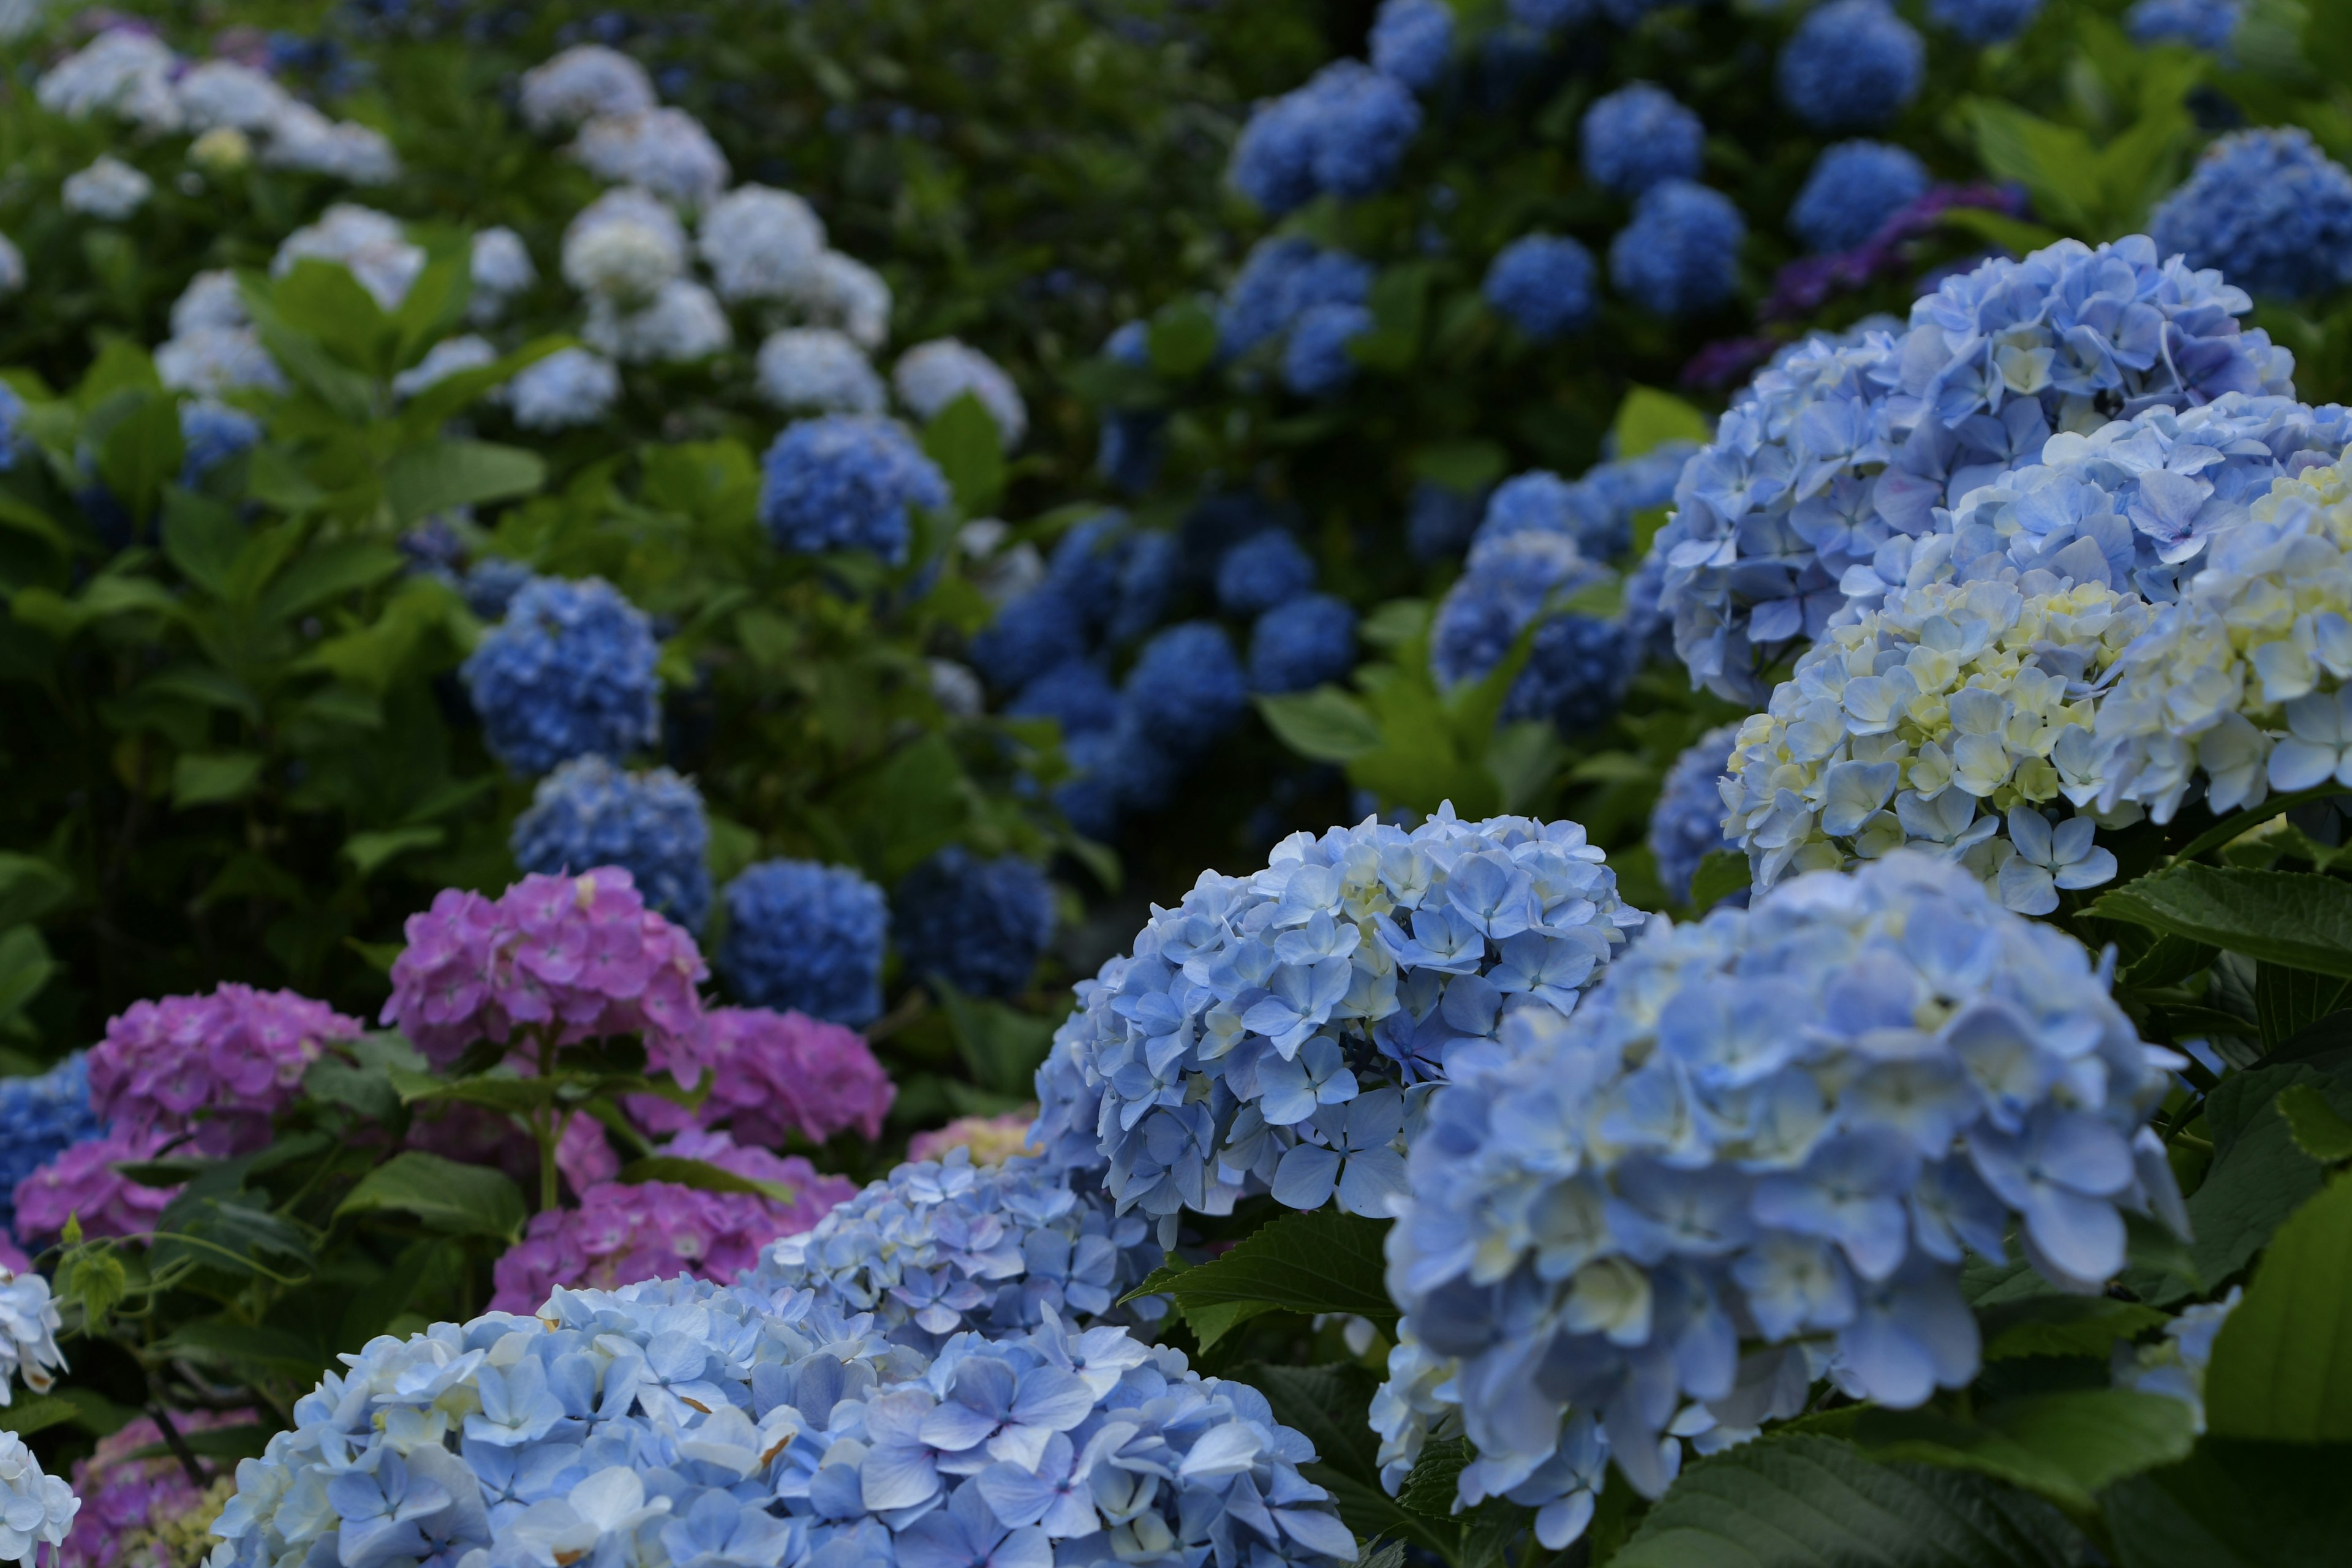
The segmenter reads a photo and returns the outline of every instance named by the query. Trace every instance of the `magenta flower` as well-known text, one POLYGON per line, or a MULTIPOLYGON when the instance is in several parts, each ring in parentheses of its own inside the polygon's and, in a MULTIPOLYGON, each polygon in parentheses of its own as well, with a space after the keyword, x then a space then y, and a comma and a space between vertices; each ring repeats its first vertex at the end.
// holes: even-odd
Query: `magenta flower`
POLYGON ((108 1024, 105 1038, 90 1051, 89 1060, 92 1110, 112 1127, 194 1133, 194 1151, 216 1157, 250 1152, 268 1142, 270 1115, 298 1096, 304 1073, 328 1042, 355 1038, 363 1026, 324 1004, 289 992, 268 993, 230 983, 207 994, 137 1002, 108 1024))
POLYGON ((76 1144, 21 1181, 15 1189, 16 1231, 23 1238, 51 1237, 60 1234, 68 1217, 78 1215, 85 1236, 117 1237, 147 1233, 181 1189, 150 1187, 132 1183, 110 1168, 114 1163, 153 1159, 172 1140, 171 1132, 119 1125, 103 1137, 76 1144))
POLYGON ((714 1068, 709 1096, 696 1113, 652 1096, 635 1096, 627 1102, 631 1116, 651 1131, 670 1134, 696 1125, 726 1128, 739 1144, 782 1147, 795 1134, 818 1144, 852 1127, 869 1140, 877 1137, 897 1091, 862 1035, 848 1027, 795 1013, 751 1008, 717 1008, 705 1014, 707 1061, 714 1068))
MULTIPOLYGON (((58 1568, 169 1568, 170 1552, 154 1533, 195 1509, 205 1500, 178 1460, 169 1456, 142 1460, 131 1456, 163 1440, 155 1420, 142 1415, 98 1442, 92 1454, 72 1464, 71 1486, 82 1503, 55 1563, 58 1568), (125 1555, 124 1545, 133 1537, 146 1550, 125 1555)), ((173 1412, 173 1426, 183 1434, 248 1423, 255 1418, 251 1411, 213 1412, 173 1412)))

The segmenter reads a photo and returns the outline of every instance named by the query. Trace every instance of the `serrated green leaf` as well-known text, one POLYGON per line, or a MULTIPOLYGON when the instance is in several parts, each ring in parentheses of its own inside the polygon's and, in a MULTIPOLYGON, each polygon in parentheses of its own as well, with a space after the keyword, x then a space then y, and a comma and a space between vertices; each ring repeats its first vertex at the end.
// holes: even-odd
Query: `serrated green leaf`
POLYGON ((433 1229, 511 1240, 520 1235, 527 1213, 521 1194, 514 1182, 500 1172, 486 1166, 463 1164, 430 1153, 406 1151, 368 1173, 336 1208, 337 1215, 389 1211, 410 1214, 433 1229))
POLYGON ((2205 1386, 2208 1428, 2221 1436, 2303 1442, 2352 1441, 2352 1177, 2339 1176, 2293 1214, 2273 1237, 2241 1301, 2215 1340, 2205 1386))
POLYGON ((1170 1277, 1153 1276, 1157 1282, 1129 1294, 1168 1293, 1189 1310, 1195 1304, 1264 1302, 1271 1307, 1307 1313, 1349 1313, 1391 1327, 1398 1314, 1383 1286, 1383 1241, 1391 1223, 1326 1210, 1286 1215, 1261 1227, 1219 1257, 1170 1277))
POLYGON ((1369 753, 1382 742, 1381 728, 1361 701, 1337 686, 1324 685, 1306 692, 1256 696, 1255 704, 1277 740, 1297 753, 1310 760, 1343 763, 1369 753))
POLYGON ((0 1408, 0 1431, 11 1432, 23 1436, 78 1420, 80 1411, 72 1402, 61 1397, 20 1393, 8 1405, 0 1408))
POLYGON ((2315 1087, 2298 1083, 2282 1090, 2273 1102, 2274 1109, 2286 1121, 2295 1145, 2315 1161, 2331 1165, 2352 1159, 2352 1122, 2338 1113, 2315 1087))
POLYGON ((2146 1305, 2105 1298, 2051 1293, 1979 1309, 1979 1324, 1984 1339, 1983 1359, 1988 1362, 2028 1357, 2091 1357, 2105 1360, 2116 1342, 2132 1339, 2168 1321, 2166 1314, 2146 1305))
POLYGON ((1752 868, 1745 853, 1719 848, 1706 853, 1693 876, 1687 903, 1693 912, 1703 913, 1726 898, 1752 886, 1752 868))
POLYGON ((2352 980, 2352 883, 2315 874, 2179 863, 2102 895, 2088 912, 2097 918, 2121 921, 2273 963, 2352 980))
POLYGON ((1855 1445, 1872 1456, 1969 1470, 2022 1487, 2077 1513, 2094 1510, 2096 1493, 2116 1480, 2187 1458, 2194 1440, 2194 1415, 2185 1403, 2164 1395, 2109 1387, 2010 1400, 1985 1408, 1970 1422, 1926 1411, 1865 1410, 1852 1429, 1855 1445))
POLYGON ((1459 1478, 1471 1458, 1467 1443, 1459 1438, 1427 1443, 1401 1489, 1398 1500, 1413 1512, 1435 1518, 1451 1518, 1455 1511, 1459 1478))

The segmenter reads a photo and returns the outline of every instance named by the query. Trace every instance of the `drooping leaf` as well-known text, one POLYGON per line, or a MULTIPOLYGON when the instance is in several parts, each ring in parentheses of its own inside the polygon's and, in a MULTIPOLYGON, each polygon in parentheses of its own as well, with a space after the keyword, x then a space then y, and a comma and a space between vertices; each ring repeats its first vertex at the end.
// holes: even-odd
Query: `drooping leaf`
POLYGON ((1996 1403, 1968 1422, 1922 1411, 1866 1410, 1852 1429, 1854 1442, 1870 1455, 1970 1470, 2027 1489, 2071 1510, 2094 1510, 2096 1493, 2116 1480, 2185 1458, 2194 1442, 2193 1414, 2185 1403, 2164 1395, 2110 1388, 2046 1394, 1996 1403))
POLYGON ((1328 1209, 1286 1215, 1261 1227, 1221 1256, 1180 1272, 1160 1271, 1132 1294, 1166 1292, 1184 1306, 1254 1301, 1304 1313, 1347 1313, 1366 1317, 1384 1326, 1392 1325, 1398 1314, 1383 1285, 1382 1243, 1390 1224, 1328 1209))
POLYGON ((400 521, 406 525, 436 511, 531 494, 545 482, 546 464, 537 454, 522 448, 478 441, 444 441, 402 453, 388 465, 383 477, 385 494, 400 521))
POLYGON ((2089 910, 2092 916, 2126 921, 2272 963, 2352 980, 2352 882, 2314 874, 2179 863, 2105 893, 2089 910))
POLYGON ((2281 1226, 2256 1268, 2244 1297, 2214 1342, 2205 1388, 2209 1429, 2220 1436, 2296 1442, 2352 1442, 2352 1177, 2337 1177, 2281 1226))
POLYGON ((362 1178, 337 1207, 338 1215, 390 1210, 410 1214, 434 1229, 511 1240, 520 1233, 526 1212, 521 1192, 502 1172, 485 1166, 463 1164, 429 1153, 412 1151, 400 1153, 362 1178))
POLYGON ((1336 686, 1325 685, 1305 692, 1258 696, 1255 700, 1259 711, 1277 739, 1299 755, 1314 761, 1345 763, 1371 752, 1381 743, 1381 731, 1361 702, 1336 686))

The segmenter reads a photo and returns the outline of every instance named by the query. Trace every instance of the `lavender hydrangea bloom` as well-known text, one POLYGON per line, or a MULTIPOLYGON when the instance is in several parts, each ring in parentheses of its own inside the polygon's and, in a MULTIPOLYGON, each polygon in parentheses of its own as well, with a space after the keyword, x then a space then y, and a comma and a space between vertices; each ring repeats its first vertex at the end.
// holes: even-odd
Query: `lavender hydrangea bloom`
POLYGON ((460 670, 491 752, 519 774, 541 774, 574 757, 593 754, 615 759, 652 744, 659 734, 657 648, 646 616, 602 579, 565 580, 537 577, 515 595, 502 621, 486 633, 460 670))
POLYGON ((1607 1459, 1644 1495, 1663 1492, 1681 1458, 1669 1431, 1749 1427, 1803 1408, 1814 1346, 1832 1352, 1831 1374, 1848 1393, 1900 1409, 1970 1381, 1979 1363, 1977 1326, 1958 1288, 1964 1248, 2000 1258, 2014 1223, 2034 1268, 2066 1290, 2095 1291, 2124 1266, 2126 1212, 2186 1224, 2160 1141, 2144 1125, 2179 1058, 2141 1043, 2082 948, 1997 906, 1964 871, 1901 851, 1853 873, 1818 873, 1686 927, 1657 922, 1616 960, 1572 1016, 1532 1013, 1457 1056, 1408 1160, 1411 1192, 1389 1244, 1389 1287, 1406 1317, 1374 1415, 1390 1485, 1401 1483, 1434 1418, 1456 1414, 1475 1454, 1457 1482, 1464 1505, 1497 1494, 1538 1510, 1538 1539, 1557 1549, 1581 1532, 1607 1459))
POLYGON ((1675 904, 1687 904, 1693 878, 1707 853, 1735 847, 1724 826, 1725 810, 1718 784, 1726 771, 1739 731, 1736 725, 1723 725, 1709 731, 1679 755, 1668 771, 1650 818, 1646 837, 1661 882, 1675 904))
POLYGON ((779 436, 764 455, 760 518, 780 548, 808 554, 851 548, 867 551, 894 565, 905 562, 910 537, 909 508, 936 510, 949 506, 950 496, 944 476, 899 425, 876 416, 830 415, 797 422, 779 436))
POLYGON ((1053 932, 1056 918, 1053 885, 1034 864, 1015 855, 982 859, 954 845, 933 856, 901 881, 894 898, 893 938, 908 973, 941 978, 965 994, 993 999, 1014 995, 1025 987, 1053 932))
POLYGON ((1888 217, 1928 191, 1930 177, 1926 166, 1908 150, 1885 142, 1858 140, 1837 143, 1822 151, 1789 212, 1789 226, 1813 252, 1823 253, 1849 250, 1871 239, 1888 217))
POLYGON ((1373 68, 1417 92, 1427 91, 1441 80, 1451 60, 1455 28, 1454 9, 1443 0, 1382 0, 1369 35, 1368 50, 1373 68))
POLYGON ((17 1184, 72 1145, 100 1136, 106 1127, 91 1105, 87 1052, 78 1051, 45 1072, 35 1076, 0 1078, 0 1239, 5 1239, 14 1228, 14 1194, 17 1184))
POLYGON ((1496 255, 1484 279, 1481 291, 1491 307, 1533 341, 1544 343, 1588 326, 1597 310, 1595 265, 1590 252, 1574 238, 1532 233, 1516 239, 1496 255))
POLYGON ((1344 678, 1355 664, 1357 616, 1345 601, 1326 594, 1307 594, 1260 614, 1253 627, 1248 653, 1249 684, 1254 693, 1278 694, 1303 690, 1344 678))
POLYGON ((1801 121, 1819 131, 1865 130, 1886 124, 1916 96, 1924 75, 1925 47, 1920 36, 1883 0, 1831 0, 1808 13, 1780 53, 1776 78, 1781 100, 1801 121))
POLYGON ((1175 909, 1156 911, 1131 951, 1079 987, 1079 1008, 1063 1026, 1036 1081, 1042 1111, 1034 1139, 1055 1160, 1105 1159, 1118 1209, 1160 1216, 1166 1241, 1181 1209, 1223 1215, 1242 1196, 1268 1192, 1289 1207, 1318 1208, 1334 1196, 1350 1213, 1381 1215, 1399 1192, 1408 1126, 1418 1122, 1428 1083, 1445 1078, 1452 1058, 1522 1011, 1570 1012, 1638 916, 1617 901, 1614 876, 1576 825, 1507 817, 1465 824, 1445 806, 1411 833, 1376 821, 1284 840, 1264 870, 1244 879, 1206 872, 1175 909))
POLYGON ((1475 546, 1465 570, 1439 604, 1432 631, 1431 668, 1442 688, 1484 679, 1501 663, 1528 625, 1539 622, 1528 659, 1505 699, 1501 715, 1507 721, 1549 720, 1570 733, 1591 728, 1615 711, 1633 676, 1639 646, 1625 636, 1622 621, 1558 608, 1560 602, 1584 589, 1606 586, 1609 574, 1591 562, 1564 535, 1532 530, 1501 536, 1475 546))
POLYGON ((706 858, 709 832, 701 797, 693 784, 666 768, 628 773, 601 756, 589 755, 569 761, 540 782, 531 806, 516 818, 509 838, 516 864, 526 872, 554 875, 582 872, 602 865, 617 865, 630 873, 648 906, 690 930, 700 928, 712 895, 706 858))
POLYGON ((1983 45, 2004 42, 2021 34, 2040 13, 2045 0, 1929 0, 1927 10, 1930 20, 1952 31, 1968 42, 1983 45))
POLYGON ((1648 188, 1637 203, 1633 221, 1611 241, 1610 273, 1612 285, 1647 310, 1669 317, 1695 313, 1727 301, 1737 289, 1738 255, 1746 235, 1745 223, 1736 205, 1719 192, 1687 180, 1667 179, 1648 188))
POLYGON ((1350 199, 1375 195, 1392 182, 1405 148, 1421 126, 1421 110, 1406 85, 1359 61, 1344 59, 1328 64, 1306 84, 1257 108, 1234 145, 1229 177, 1234 186, 1271 216, 1280 216, 1325 194, 1350 199))
POLYGON ((2206 150, 2188 181, 2159 204, 2150 218, 2150 233, 2160 251, 2181 254, 2189 267, 2221 268, 2235 284, 2260 297, 2301 300, 2326 294, 2352 281, 2352 174, 2326 155, 2301 126, 2255 128, 2222 136, 2206 150))
POLYGON ((1622 196, 1635 197, 1664 180, 1694 180, 1700 169, 1706 130, 1696 115, 1660 87, 1638 80, 1598 99, 1586 110, 1580 124, 1582 165, 1588 177, 1605 189, 1622 196))
POLYGON ((855 1027, 868 1023, 881 1012, 880 979, 887 906, 881 889, 853 869, 805 861, 773 859, 751 866, 727 885, 722 893, 729 923, 718 954, 718 966, 730 991, 752 1005, 796 1011, 855 1027))

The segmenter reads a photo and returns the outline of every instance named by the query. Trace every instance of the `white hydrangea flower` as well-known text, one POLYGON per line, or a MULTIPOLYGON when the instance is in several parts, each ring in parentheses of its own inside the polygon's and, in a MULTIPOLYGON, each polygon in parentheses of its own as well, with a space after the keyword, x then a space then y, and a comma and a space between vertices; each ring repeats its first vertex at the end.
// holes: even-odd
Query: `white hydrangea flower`
POLYGON ((538 277, 536 267, 522 239, 513 229, 500 226, 478 231, 472 237, 470 255, 472 294, 468 308, 469 319, 478 325, 495 321, 513 298, 535 286, 538 277))
POLYGON ((190 281, 172 308, 170 323, 175 336, 208 328, 242 328, 251 325, 234 273, 226 268, 201 270, 190 281))
POLYGON ((227 127, 250 133, 269 130, 295 102, 289 93, 266 73, 234 60, 215 58, 194 65, 173 85, 188 130, 194 133, 227 127))
POLYGON ((597 423, 603 419, 621 395, 620 374, 611 362, 587 350, 574 347, 557 351, 520 371, 499 394, 520 426, 529 430, 552 431, 597 423))
POLYGON ((541 133, 569 129, 594 117, 627 115, 652 110, 658 101, 649 76, 639 63, 625 54, 599 45, 584 44, 569 47, 521 76, 520 104, 526 122, 541 133))
POLYGON ((709 203, 725 189, 730 172, 725 157, 702 124, 681 109, 661 108, 626 115, 602 116, 590 120, 582 129, 573 148, 574 156, 596 176, 610 183, 634 185, 650 190, 680 205, 693 209, 709 203))
POLYGON ((424 249, 407 240, 401 221, 379 211, 353 204, 336 204, 316 223, 295 230, 281 245, 271 264, 272 276, 285 277, 301 258, 309 258, 342 264, 386 311, 397 308, 427 263, 424 249))
POLYGON ((748 184, 725 194, 704 211, 698 227, 698 250, 710 268, 719 295, 729 302, 799 297, 815 287, 826 240, 823 222, 806 202, 792 193, 748 184))
POLYGON ((652 300, 664 285, 681 277, 687 265, 686 232, 667 205, 649 193, 624 186, 605 194, 576 216, 564 235, 562 267, 565 280, 593 298, 628 303, 652 300))
POLYGON ((43 108, 73 120, 85 119, 100 110, 111 111, 157 132, 179 130, 182 113, 169 78, 179 58, 161 39, 144 32, 117 26, 100 34, 82 48, 55 64, 36 84, 36 99, 43 108))
POLYGON ((437 342, 415 365, 394 375, 391 384, 396 397, 408 398, 453 375, 488 365, 498 360, 498 352, 488 341, 478 335, 467 334, 437 342))
POLYGON ((331 120, 306 103, 289 102, 272 122, 261 162, 269 166, 327 174, 360 185, 382 185, 397 178, 401 165, 389 142, 381 132, 354 121, 331 120))
POLYGON ((66 1365, 55 1338, 61 1322, 47 1279, 34 1272, 19 1276, 0 1266, 0 1408, 12 1403, 12 1384, 19 1378, 32 1393, 47 1393, 53 1384, 55 1373, 66 1365))
POLYGON ((5 235, 0 235, 0 298, 10 296, 21 290, 26 279, 26 268, 21 251, 5 235))
POLYGON ((157 348, 153 359, 158 377, 165 387, 210 398, 246 388, 282 393, 289 389, 286 378, 249 326, 199 326, 177 333, 157 348))
POLYGON ((873 269, 844 253, 828 249, 820 257, 814 277, 794 300, 816 323, 837 326, 868 352, 879 348, 888 336, 893 300, 887 283, 873 269))
POLYGON ((855 342, 833 328, 789 328, 768 336, 758 353, 756 383, 766 400, 787 412, 833 412, 875 414, 884 411, 887 397, 881 379, 855 342))
POLYGON ((143 206, 152 194, 153 183, 144 173, 110 154, 103 154, 85 168, 69 176, 62 183, 61 200, 67 210, 111 222, 125 220, 143 206))
POLYGON ((40 1545, 47 1544, 53 1554, 60 1549, 81 1505, 65 1479, 45 1475, 33 1453, 15 1432, 0 1432, 0 1559, 32 1566, 40 1545))
POLYGON ((662 285, 649 304, 629 312, 605 298, 593 299, 580 335, 590 346, 621 363, 683 363, 705 359, 732 346, 732 327, 716 297, 704 285, 677 278, 662 285))
MULTIPOLYGON (((1768 710, 1743 722, 1722 785, 1727 835, 1749 852, 1757 885, 1769 888, 1790 871, 1846 868, 1908 845, 1962 862, 2021 913, 2046 913, 2057 907, 2056 889, 2099 886, 2116 873, 2113 854, 2093 844, 2094 817, 2076 816, 2053 826, 2044 811, 2092 812, 2102 785, 2096 691, 2149 616, 2145 602, 2099 583, 2063 584, 2047 573, 2011 574, 1968 583, 1931 583, 1891 595, 1885 605, 1828 631, 1774 692, 1768 710)), ((2096 814, 2112 826, 2137 818, 2130 806, 2110 806, 2096 814)))
POLYGON ((1026 406, 1010 376, 990 357, 950 336, 918 344, 899 356, 892 378, 899 400, 926 422, 967 392, 977 397, 997 425, 1003 445, 1009 451, 1019 445, 1026 431, 1026 406))

